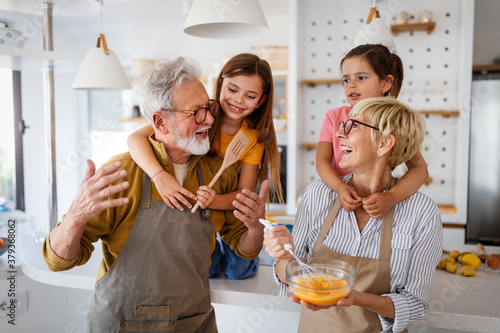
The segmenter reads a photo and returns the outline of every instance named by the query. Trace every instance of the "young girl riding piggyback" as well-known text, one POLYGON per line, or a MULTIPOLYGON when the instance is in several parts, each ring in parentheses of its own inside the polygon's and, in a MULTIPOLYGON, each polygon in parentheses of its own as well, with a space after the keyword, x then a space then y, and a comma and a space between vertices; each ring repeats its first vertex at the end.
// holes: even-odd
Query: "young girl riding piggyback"
MULTIPOLYGON (((420 152, 416 153, 409 161, 405 162, 408 170, 398 183, 391 189, 383 193, 379 193, 362 199, 353 188, 343 182, 340 176, 347 175, 350 171, 340 168, 339 162, 344 154, 349 154, 349 148, 340 146, 340 141, 336 136, 340 121, 346 122, 348 113, 357 102, 366 98, 388 96, 397 97, 401 89, 403 78, 403 65, 401 59, 395 54, 390 52, 388 48, 379 44, 364 44, 354 48, 343 58, 340 65, 344 84, 344 94, 349 105, 327 111, 321 130, 316 156, 317 172, 326 184, 338 194, 341 205, 347 211, 353 211, 361 205, 372 218, 379 218, 386 214, 390 208, 416 192, 428 177, 428 173, 425 161, 420 152)), ((361 126, 354 122, 354 126, 361 126)))
MULTIPOLYGON (((213 190, 200 187, 196 196, 187 190, 172 176, 165 172, 157 161, 148 141, 148 137, 154 130, 148 125, 129 136, 128 143, 132 158, 151 178, 165 202, 170 208, 183 210, 181 203, 190 209, 192 205, 185 197, 196 200, 202 209, 206 208, 222 210, 234 210, 233 202, 238 193, 245 189, 252 190, 271 175, 272 187, 272 195, 282 203, 283 199, 279 176, 279 154, 272 116, 274 90, 271 68, 267 62, 252 54, 244 53, 232 57, 223 67, 215 83, 214 96, 214 103, 218 103, 214 116, 214 122, 209 132, 211 147, 210 153, 223 159, 228 145, 238 132, 243 131, 251 143, 233 167, 239 172, 237 191, 223 195, 214 195, 213 190)), ((239 279, 255 274, 258 267, 258 257, 252 261, 239 258, 229 246, 219 239, 212 257, 211 276, 223 270, 229 278, 239 279)))

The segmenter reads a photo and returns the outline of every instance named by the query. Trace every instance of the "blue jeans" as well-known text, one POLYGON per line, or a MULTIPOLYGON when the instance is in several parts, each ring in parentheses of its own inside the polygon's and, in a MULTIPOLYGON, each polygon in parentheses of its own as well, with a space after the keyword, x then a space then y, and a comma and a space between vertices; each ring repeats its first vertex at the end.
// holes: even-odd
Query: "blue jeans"
POLYGON ((211 256, 211 265, 209 271, 209 276, 210 278, 214 277, 223 271, 228 279, 238 280, 252 276, 257 272, 259 265, 259 258, 257 257, 254 259, 250 260, 239 257, 225 242, 221 240, 220 236, 216 234, 216 241, 215 248, 211 256))

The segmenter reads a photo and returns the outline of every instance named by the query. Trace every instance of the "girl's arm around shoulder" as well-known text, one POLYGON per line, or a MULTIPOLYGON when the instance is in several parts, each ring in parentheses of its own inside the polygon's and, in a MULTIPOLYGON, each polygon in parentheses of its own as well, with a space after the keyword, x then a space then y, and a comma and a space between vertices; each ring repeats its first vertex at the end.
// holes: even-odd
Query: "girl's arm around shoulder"
POLYGON ((393 195, 393 205, 398 203, 407 198, 416 192, 424 183, 427 179, 429 175, 426 163, 420 151, 417 152, 410 160, 405 163, 408 168, 408 170, 405 174, 391 190, 393 195))
POLYGON ((363 199, 363 206, 370 216, 374 218, 379 218, 386 214, 389 209, 415 193, 424 183, 427 179, 429 175, 425 161, 419 150, 409 161, 405 163, 409 169, 402 178, 398 181, 394 187, 384 193, 378 193, 363 199))
POLYGON ((196 200, 196 195, 182 187, 178 182, 175 177, 162 170, 164 170, 158 161, 156 157, 149 141, 149 137, 153 131, 152 125, 147 125, 133 133, 129 136, 127 141, 131 156, 136 164, 151 178, 162 198, 169 207, 173 209, 174 207, 180 210, 183 210, 181 203, 190 208, 191 204, 184 196, 196 200))
POLYGON ((153 150, 149 141, 149 136, 153 133, 153 129, 151 125, 147 125, 129 135, 127 142, 130 152, 131 157, 139 166, 142 170, 148 174, 150 178, 154 178, 157 173, 163 169, 157 160, 153 150))

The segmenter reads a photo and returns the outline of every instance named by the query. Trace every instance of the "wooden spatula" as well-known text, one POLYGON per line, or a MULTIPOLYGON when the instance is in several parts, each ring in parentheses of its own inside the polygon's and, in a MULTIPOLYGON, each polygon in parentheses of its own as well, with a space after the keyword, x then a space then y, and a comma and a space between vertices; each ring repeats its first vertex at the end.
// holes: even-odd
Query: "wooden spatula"
MULTIPOLYGON (((208 186, 211 188, 215 183, 225 169, 234 163, 238 161, 241 156, 250 143, 243 131, 239 131, 235 136, 230 143, 227 149, 224 157, 223 162, 220 168, 208 186)), ((191 212, 194 213, 198 209, 199 205, 197 202, 196 205, 192 208, 191 212)))

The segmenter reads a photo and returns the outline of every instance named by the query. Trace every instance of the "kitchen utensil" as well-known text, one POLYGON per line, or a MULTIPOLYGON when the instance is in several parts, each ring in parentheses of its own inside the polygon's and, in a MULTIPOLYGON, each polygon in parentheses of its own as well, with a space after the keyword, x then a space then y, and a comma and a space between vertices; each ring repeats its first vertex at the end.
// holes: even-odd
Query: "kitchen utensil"
MULTIPOLYGON (((219 170, 214 177, 208 186, 211 188, 215 183, 225 169, 234 163, 238 161, 241 156, 250 143, 243 131, 239 131, 234 137, 228 146, 224 158, 223 162, 219 170)), ((199 205, 197 202, 196 205, 192 208, 191 212, 194 213, 198 209, 199 205)))
POLYGON ((485 253, 484 248, 482 243, 478 243, 477 245, 479 253, 478 257, 479 257, 482 263, 486 262, 486 260, 488 257, 489 256, 485 253))
MULTIPOLYGON (((283 244, 283 248, 291 254, 297 263, 302 269, 304 271, 302 272, 310 281, 314 280, 318 282, 324 282, 330 283, 331 280, 329 276, 328 276, 320 270, 306 264, 299 258, 296 255, 292 249, 291 244, 283 244)), ((272 230, 274 227, 271 222, 265 219, 259 219, 260 224, 261 223, 269 229, 272 230)))
POLYGON ((356 275, 355 267, 345 262, 328 258, 310 258, 306 259, 309 266, 313 266, 317 269, 320 270, 329 277, 328 283, 312 281, 304 277, 301 267, 294 260, 286 266, 286 277, 292 292, 299 298, 313 304, 320 305, 331 305, 336 303, 341 298, 347 297, 351 291, 355 281, 356 275))

